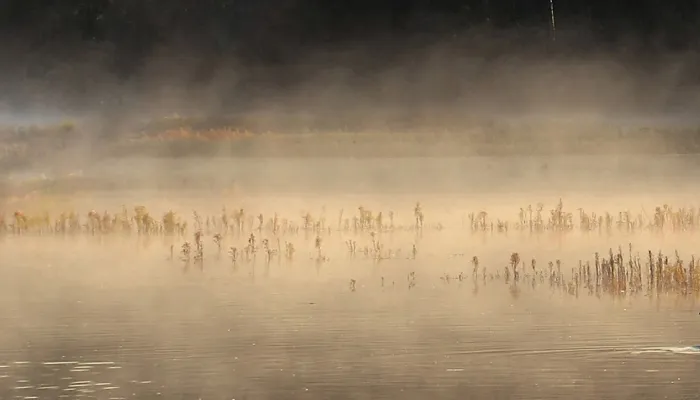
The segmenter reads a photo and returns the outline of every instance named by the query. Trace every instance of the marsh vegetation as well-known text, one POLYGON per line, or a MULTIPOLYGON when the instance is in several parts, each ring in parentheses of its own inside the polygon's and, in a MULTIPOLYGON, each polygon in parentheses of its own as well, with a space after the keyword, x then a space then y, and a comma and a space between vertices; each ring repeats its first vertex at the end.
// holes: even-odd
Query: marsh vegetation
MULTIPOLYGON (((158 214, 141 205, 111 211, 42 211, 28 213, 20 209, 0 217, 0 235, 12 237, 13 242, 30 240, 40 243, 51 238, 71 239, 64 244, 68 249, 77 238, 86 238, 96 246, 107 246, 112 237, 133 241, 134 246, 146 246, 156 251, 165 245, 168 261, 184 268, 222 268, 223 263, 234 269, 244 267, 253 273, 257 264, 268 270, 272 264, 282 269, 298 261, 335 268, 355 262, 378 265, 389 260, 400 260, 404 267, 416 262, 429 253, 435 266, 423 273, 431 273, 445 284, 471 282, 476 292, 479 286, 499 282, 509 285, 513 295, 518 295, 523 287, 534 289, 540 287, 578 297, 582 294, 601 296, 664 295, 672 294, 692 298, 700 297, 700 271, 692 249, 675 249, 669 254, 658 248, 635 248, 632 243, 642 236, 648 241, 668 235, 693 236, 700 228, 700 209, 659 205, 650 214, 644 209, 636 213, 628 210, 595 212, 582 209, 568 210, 561 199, 549 210, 541 203, 525 205, 513 213, 517 218, 480 211, 462 212, 460 224, 447 224, 426 216, 422 203, 417 201, 411 210, 399 209, 372 210, 362 205, 332 211, 324 207, 316 212, 302 211, 297 216, 240 207, 223 206, 218 213, 199 212, 179 213, 171 209, 158 214), (617 245, 594 249, 589 258, 570 259, 525 257, 528 252, 527 241, 589 241, 593 238, 600 242, 619 241, 617 245), (499 260, 491 253, 486 261, 475 241, 498 241, 499 237, 515 238, 522 243, 512 249, 504 249, 499 260), (455 264, 458 257, 464 270, 455 275, 441 271, 441 263, 455 264)), ((414 270, 407 275, 409 289, 417 284, 414 270)), ((351 290, 356 291, 357 281, 353 277, 350 281, 351 290)), ((387 283, 382 275, 381 287, 387 283)), ((432 284, 429 274, 424 279, 432 284)))

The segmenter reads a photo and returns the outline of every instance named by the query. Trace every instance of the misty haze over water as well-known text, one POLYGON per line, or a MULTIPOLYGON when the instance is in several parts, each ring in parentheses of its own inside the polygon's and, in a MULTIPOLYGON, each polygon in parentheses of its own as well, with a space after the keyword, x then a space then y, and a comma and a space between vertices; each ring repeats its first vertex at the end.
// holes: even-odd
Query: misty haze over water
POLYGON ((700 362, 698 301, 700 286, 696 266, 700 169, 700 8, 698 2, 484 1, 153 0, 146 2, 68 0, 43 4, 28 0, 9 0, 0 4, 0 267, 0 399, 473 399, 698 399, 700 362))

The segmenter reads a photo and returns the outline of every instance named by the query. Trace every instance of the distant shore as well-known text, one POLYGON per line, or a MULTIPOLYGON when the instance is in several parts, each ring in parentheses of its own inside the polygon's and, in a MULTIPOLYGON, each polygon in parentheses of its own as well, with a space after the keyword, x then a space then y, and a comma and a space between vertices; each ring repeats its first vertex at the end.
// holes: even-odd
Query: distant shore
POLYGON ((583 123, 499 123, 473 124, 460 128, 445 126, 437 128, 338 130, 300 129, 295 131, 290 128, 279 132, 259 129, 255 130, 231 127, 222 122, 196 123, 186 119, 178 119, 144 126, 140 128, 107 137, 101 137, 88 129, 68 123, 45 127, 0 127, 0 166, 6 169, 21 168, 26 165, 48 159, 61 159, 65 161, 88 156, 100 158, 145 157, 167 158, 220 156, 225 157, 348 157, 361 158, 507 156, 577 154, 575 155, 628 154, 662 155, 667 154, 700 154, 700 126, 668 126, 648 127, 583 123))

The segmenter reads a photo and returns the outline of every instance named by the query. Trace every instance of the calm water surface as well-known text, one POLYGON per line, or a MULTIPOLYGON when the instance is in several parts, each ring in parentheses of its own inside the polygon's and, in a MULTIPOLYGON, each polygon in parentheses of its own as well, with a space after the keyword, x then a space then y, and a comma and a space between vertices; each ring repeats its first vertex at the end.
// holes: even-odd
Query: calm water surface
POLYGON ((557 196, 569 193, 636 194, 684 192, 691 188, 697 192, 696 182, 700 176, 700 155, 631 155, 563 156, 535 156, 440 158, 434 157, 414 158, 204 158, 158 159, 148 158, 108 159, 68 168, 59 164, 39 166, 30 170, 6 171, 0 177, 14 183, 25 181, 45 181, 48 188, 55 179, 86 179, 93 185, 134 189, 180 189, 194 186, 199 190, 236 186, 247 192, 276 192, 336 195, 344 193, 376 194, 437 193, 470 194, 485 193, 492 194, 542 192, 557 196))
POLYGON ((317 267, 311 262, 232 267, 225 260, 209 262, 202 270, 165 262, 159 254, 119 255, 120 250, 98 253, 62 252, 50 246, 22 260, 17 249, 10 262, 2 261, 0 360, 0 399, 75 398, 273 399, 292 398, 327 399, 521 398, 646 399, 692 399, 700 397, 700 352, 686 347, 700 343, 700 318, 696 306, 672 297, 657 299, 641 298, 616 300, 583 296, 578 299, 551 292, 548 288, 524 288, 517 299, 510 295, 506 284, 493 282, 475 289, 471 280, 446 284, 438 279, 442 271, 429 262, 388 261, 384 264, 333 262, 317 267), (416 271, 416 286, 409 290, 406 274, 416 271), (349 279, 356 279, 356 291, 349 290, 349 279))
MULTIPOLYGON (((73 243, 21 246, 7 237, 0 245, 0 324, 0 398, 197 399, 467 399, 471 398, 676 399, 700 399, 700 352, 688 347, 700 343, 700 309, 690 301, 673 298, 599 299, 585 295, 578 299, 552 292, 547 288, 524 288, 516 299, 504 283, 491 283, 475 289, 471 280, 446 284, 438 278, 446 272, 471 271, 468 260, 472 254, 490 254, 503 265, 516 244, 449 237, 435 245, 443 260, 423 251, 417 261, 390 260, 377 265, 367 262, 348 263, 339 256, 319 267, 302 255, 295 264, 233 268, 227 260, 207 261, 204 271, 167 262, 165 245, 153 252, 124 245, 102 250, 73 243), (443 256, 460 251, 468 255, 447 266, 443 256), (407 288, 407 273, 416 272, 416 287, 407 288), (349 280, 356 279, 356 291, 350 291, 349 280)), ((570 210, 624 194, 633 212, 655 195, 662 202, 671 195, 689 203, 697 201, 696 189, 687 182, 697 182, 697 158, 622 158, 600 157, 543 159, 351 160, 265 160, 213 161, 190 164, 131 163, 132 171, 107 162, 84 175, 110 173, 110 178, 153 183, 161 176, 209 179, 219 188, 233 181, 243 187, 257 187, 288 193, 266 211, 266 215, 283 207, 287 217, 294 218, 315 199, 311 193, 407 194, 398 205, 393 197, 386 207, 410 218, 413 203, 425 196, 414 193, 489 193, 470 209, 505 203, 508 218, 517 218, 517 207, 546 198, 550 207, 563 195, 570 210), (498 191, 509 196, 493 198, 498 191)), ((626 237, 607 238, 590 236, 569 244, 579 252, 568 258, 558 255, 568 240, 530 240, 522 257, 562 257, 567 262, 632 241, 626 237)), ((165 209, 171 205, 165 196, 144 192, 120 197, 110 193, 81 199, 78 210, 106 207, 115 212, 121 205, 156 202, 165 209)), ((693 254, 694 237, 690 234, 680 237, 639 236, 638 249, 671 252, 681 245, 683 258, 693 254)), ((444 197, 426 206, 426 219, 432 223, 440 216, 457 227, 466 210, 455 200, 444 197)), ((366 202, 360 197, 338 200, 338 207, 328 209, 330 221, 343 206, 348 211, 366 202)), ((202 197, 182 201, 183 216, 201 205, 202 197)), ((217 213, 223 202, 206 191, 200 193, 217 213)), ((312 212, 316 215, 326 201, 317 199, 312 212)), ((255 199, 244 205, 248 209, 263 204, 255 199)), ((409 249, 414 238, 395 245, 409 249)))

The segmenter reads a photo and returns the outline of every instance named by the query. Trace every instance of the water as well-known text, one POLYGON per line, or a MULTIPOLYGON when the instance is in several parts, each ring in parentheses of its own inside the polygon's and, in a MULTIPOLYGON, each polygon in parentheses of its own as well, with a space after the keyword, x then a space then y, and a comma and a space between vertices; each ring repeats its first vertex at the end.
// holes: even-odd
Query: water
MULTIPOLYGON (((512 251, 521 251, 523 261, 536 256, 540 265, 561 257, 567 271, 580 258, 591 259, 593 253, 633 242, 636 251, 678 250, 687 261, 696 245, 692 233, 660 235, 645 232, 634 235, 521 238, 516 232, 500 238, 465 237, 448 229, 419 254, 418 260, 347 261, 343 252, 343 238, 326 239, 332 262, 318 266, 309 260, 314 245, 300 245, 296 263, 232 267, 226 259, 215 261, 208 237, 209 255, 204 270, 166 261, 168 245, 155 238, 149 247, 122 239, 36 240, 0 239, 0 325, 0 398, 42 398, 293 399, 463 399, 467 398, 699 399, 700 345, 700 311, 692 300, 674 297, 613 299, 582 296, 577 299, 542 288, 524 288, 516 298, 505 284, 489 283, 476 289, 470 280, 445 284, 439 276, 471 271, 470 257, 477 254, 485 265, 501 269, 512 251), (408 289, 406 275, 416 271, 416 286, 408 289), (349 280, 356 279, 356 291, 350 291, 349 280)), ((539 159, 275 160, 202 160, 192 163, 129 163, 138 175, 110 162, 85 169, 85 177, 106 175, 109 179, 153 183, 160 174, 197 180, 211 177, 215 189, 234 181, 245 189, 260 189, 259 197, 212 197, 215 191, 201 190, 188 198, 175 199, 152 190, 95 193, 73 198, 64 209, 118 211, 122 204, 156 204, 155 215, 175 205, 184 217, 202 206, 217 214, 223 202, 234 209, 282 211, 283 217, 300 218, 304 209, 316 215, 327 205, 329 222, 342 207, 350 216, 358 205, 397 210, 397 220, 411 221, 414 201, 423 200, 427 222, 459 227, 465 212, 486 209, 495 217, 517 218, 518 207, 544 200, 550 208, 562 196, 568 210, 594 205, 610 211, 628 206, 634 212, 667 202, 675 206, 697 203, 695 157, 581 158, 539 159), (277 190, 284 195, 266 197, 265 190, 277 190)), ((384 238, 387 247, 408 249, 416 239, 409 232, 406 237, 384 238)))
POLYGON ((697 192, 696 187, 689 183, 698 181, 700 158, 696 155, 668 155, 646 156, 635 155, 569 156, 430 158, 223 158, 152 159, 148 158, 106 159, 83 165, 76 161, 69 167, 58 165, 37 167, 31 170, 6 172, 0 179, 12 185, 26 182, 46 190, 57 191, 63 186, 80 189, 175 190, 193 188, 208 195, 223 188, 236 188, 243 193, 293 193, 301 195, 385 194, 398 195, 425 193, 484 195, 537 192, 552 196, 560 196, 576 193, 610 197, 612 193, 641 195, 697 192))
POLYGON ((317 267, 302 258, 296 263, 233 267, 225 260, 208 262, 203 270, 164 261, 159 252, 127 252, 117 244, 100 252, 62 250, 49 242, 24 262, 19 256, 30 248, 3 246, 13 263, 1 263, 0 297, 2 301, 0 347, 0 398, 86 398, 251 399, 284 398, 340 399, 439 398, 451 399, 478 398, 691 399, 700 397, 700 350, 690 347, 699 343, 700 316, 694 305, 671 297, 659 299, 640 298, 615 300, 583 296, 577 299, 550 292, 545 288, 524 291, 514 299, 505 284, 492 283, 475 291, 471 281, 444 283, 437 278, 444 269, 429 261, 390 260, 378 265, 370 262, 339 260, 317 267), (416 271, 416 286, 410 290, 406 284, 406 271, 416 271), (350 277, 358 281, 354 292, 347 287, 350 277))
POLYGON ((128 160, 103 160, 83 170, 84 176, 112 179, 116 182, 125 181, 132 185, 149 181, 148 188, 175 181, 181 186, 199 183, 215 187, 223 185, 237 185, 243 190, 272 190, 279 192, 338 194, 347 193, 375 194, 380 193, 401 194, 418 192, 473 194, 477 193, 544 192, 561 195, 572 192, 595 192, 607 194, 611 191, 645 193, 669 190, 679 191, 688 186, 688 182, 697 180, 700 157, 693 155, 642 156, 638 155, 564 156, 536 156, 441 158, 374 158, 364 159, 340 158, 217 158, 178 160, 133 158, 128 160))

